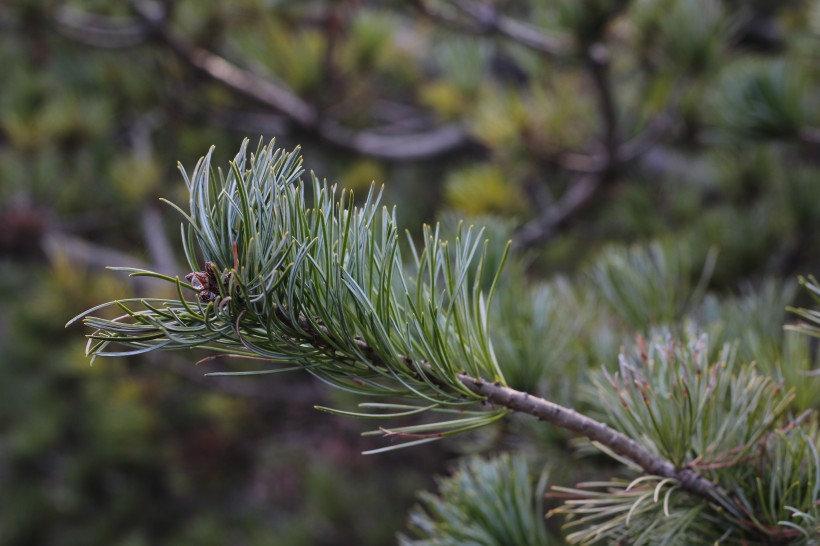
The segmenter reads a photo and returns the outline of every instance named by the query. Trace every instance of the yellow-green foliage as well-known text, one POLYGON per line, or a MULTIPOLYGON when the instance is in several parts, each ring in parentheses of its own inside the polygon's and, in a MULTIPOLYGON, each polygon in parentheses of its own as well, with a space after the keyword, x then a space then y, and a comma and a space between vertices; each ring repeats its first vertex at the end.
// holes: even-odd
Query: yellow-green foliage
POLYGON ((575 71, 553 75, 547 87, 531 86, 529 95, 524 95, 526 115, 525 120, 524 134, 528 135, 535 146, 549 152, 557 152, 570 149, 581 149, 593 136, 598 120, 588 114, 594 109, 594 103, 589 95, 584 92, 586 84, 583 76, 575 71))
POLYGON ((375 161, 363 159, 355 162, 343 172, 339 179, 340 186, 346 189, 351 190, 357 195, 366 195, 373 183, 380 186, 386 183, 385 172, 381 164, 375 161))
POLYGON ((262 16, 255 24, 254 32, 248 32, 234 37, 244 54, 251 56, 266 69, 269 75, 274 75, 296 93, 313 93, 317 91, 323 76, 323 62, 327 41, 324 33, 319 29, 314 28, 298 29, 289 28, 274 16, 262 16), (275 56, 269 53, 276 51, 275 56))
POLYGON ((444 119, 456 119, 472 106, 472 102, 454 85, 448 82, 439 80, 428 83, 421 86, 419 94, 419 100, 425 105, 429 106, 444 119))
POLYGON ((472 216, 492 213, 503 214, 516 214, 524 211, 524 198, 516 186, 510 184, 508 179, 500 168, 490 167, 469 167, 452 173, 448 178, 444 190, 446 203, 455 210, 465 215, 472 216))
POLYGON ((135 154, 129 154, 117 159, 112 165, 109 177, 112 182, 129 202, 137 202, 145 199, 155 193, 161 181, 162 169, 153 158, 139 156, 135 154))
POLYGON ((470 113, 466 121, 473 135, 481 142, 492 149, 502 149, 522 144, 523 128, 530 114, 524 104, 523 99, 516 94, 503 90, 490 90, 484 92, 481 99, 475 107, 475 111, 470 113))
POLYGON ((351 15, 352 21, 349 35, 342 46, 340 68, 346 72, 351 72, 362 69, 385 68, 387 64, 395 53, 394 40, 394 34, 397 29, 396 21, 386 12, 359 11, 351 15))

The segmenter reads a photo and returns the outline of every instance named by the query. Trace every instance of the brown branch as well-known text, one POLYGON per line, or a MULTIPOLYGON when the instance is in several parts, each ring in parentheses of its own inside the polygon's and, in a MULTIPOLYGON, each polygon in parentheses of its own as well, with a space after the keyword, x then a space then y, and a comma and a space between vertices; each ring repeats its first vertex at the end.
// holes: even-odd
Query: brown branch
POLYGON ((373 131, 356 131, 346 128, 335 122, 328 120, 321 123, 318 129, 318 135, 323 139, 335 145, 360 154, 378 158, 404 161, 428 158, 453 152, 471 145, 478 146, 459 124, 448 124, 429 131, 402 135, 389 135, 373 131))
POLYGON ((452 124, 430 130, 400 135, 387 135, 375 130, 356 130, 348 129, 328 118, 316 108, 283 86, 241 67, 214 53, 191 44, 169 27, 164 15, 147 8, 140 1, 134 1, 131 5, 151 29, 153 34, 194 70, 240 95, 255 101, 284 115, 302 129, 337 147, 360 154, 378 158, 404 161, 420 159, 446 154, 474 143, 460 125, 452 124))
POLYGON ((603 179, 600 174, 591 174, 582 177, 573 182, 571 186, 557 202, 543 211, 540 215, 519 228, 513 238, 513 245, 515 249, 520 250, 531 248, 553 236, 558 229, 573 216, 591 203, 602 186, 603 179))
POLYGON ((93 14, 68 6, 61 6, 54 11, 54 20, 57 24, 57 29, 70 39, 95 47, 112 49, 133 47, 145 41, 148 37, 147 29, 141 21, 133 18, 117 18, 93 14))
POLYGON ((554 56, 565 54, 570 50, 569 44, 566 40, 548 35, 525 23, 503 15, 490 6, 481 5, 465 0, 451 0, 461 11, 469 16, 471 20, 469 24, 442 11, 434 9, 424 0, 416 0, 414 3, 420 11, 432 19, 438 22, 463 32, 474 34, 496 34, 512 40, 519 44, 545 55, 554 56))
POLYGON ((609 51, 603 43, 594 43, 589 46, 585 53, 586 64, 598 99, 598 109, 603 125, 602 139, 605 155, 605 161, 604 170, 610 170, 616 167, 619 143, 619 134, 617 114, 615 100, 609 78, 609 51))
POLYGON ((810 144, 816 145, 820 144, 820 128, 810 127, 805 127, 799 131, 799 138, 802 142, 810 144))
MULTIPOLYGON (((586 168, 591 173, 577 179, 559 202, 545 210, 538 216, 519 229, 514 238, 514 247, 520 249, 531 248, 551 237, 557 229, 571 217, 589 204, 614 176, 615 172, 621 165, 619 154, 620 148, 618 124, 615 100, 609 79, 609 53, 602 43, 592 43, 585 52, 586 65, 598 99, 598 109, 603 125, 602 139, 604 152, 601 156, 589 156, 589 164, 585 165, 576 160, 577 166, 586 168)), ((574 155, 570 159, 577 159, 574 155)))
POLYGON ((458 374, 458 379, 471 391, 484 397, 495 405, 501 406, 530 415, 559 427, 582 435, 610 449, 615 453, 631 460, 649 474, 676 480, 682 489, 716 504, 733 513, 738 513, 737 509, 718 485, 689 468, 678 468, 642 447, 638 443, 604 424, 570 409, 538 397, 464 374, 458 374))
POLYGON ((532 248, 553 236, 559 227, 592 202, 613 178, 617 171, 640 157, 656 146, 674 124, 677 107, 681 95, 680 88, 672 94, 668 104, 658 116, 652 120, 644 131, 627 142, 620 142, 615 100, 608 75, 608 53, 602 44, 594 44, 587 50, 587 66, 598 97, 598 109, 604 125, 602 137, 604 152, 596 154, 564 154, 557 162, 565 169, 584 174, 573 182, 570 188, 557 203, 543 210, 541 214, 521 227, 514 238, 514 246, 519 249, 532 248))
MULTIPOLYGON (((663 138, 673 126, 676 119, 675 115, 680 97, 681 92, 676 92, 663 110, 659 113, 649 122, 644 130, 629 140, 620 144, 615 155, 615 164, 620 168, 638 159, 658 145, 663 138)), ((566 170, 582 173, 600 173, 607 169, 607 160, 605 154, 595 154, 565 153, 557 158, 557 164, 566 170)))
POLYGON ((143 206, 140 216, 140 222, 144 239, 152 262, 155 264, 154 270, 166 274, 170 275, 179 268, 176 261, 172 247, 165 232, 161 215, 157 208, 150 205, 143 206))
POLYGON ((131 6, 156 38, 166 45, 192 68, 205 76, 242 95, 287 114, 292 121, 305 128, 315 126, 318 121, 318 114, 312 106, 289 90, 248 70, 243 69, 220 56, 189 43, 181 35, 170 28, 164 11, 150 8, 140 1, 132 1, 131 6))

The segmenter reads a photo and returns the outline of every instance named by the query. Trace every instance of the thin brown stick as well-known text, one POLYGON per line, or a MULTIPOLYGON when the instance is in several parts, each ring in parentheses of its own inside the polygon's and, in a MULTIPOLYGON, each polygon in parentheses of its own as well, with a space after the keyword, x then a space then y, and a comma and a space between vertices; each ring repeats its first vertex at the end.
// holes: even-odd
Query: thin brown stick
POLYGON ((810 127, 805 127, 799 131, 799 138, 802 142, 810 144, 816 145, 820 144, 820 128, 810 127))
POLYGON ((455 123, 413 133, 390 135, 376 129, 368 130, 354 130, 346 128, 282 85, 241 67, 217 54, 191 44, 169 26, 164 14, 148 8, 139 1, 132 1, 132 7, 148 26, 155 37, 170 48, 174 53, 194 70, 240 95, 255 101, 284 115, 298 127, 317 136, 329 144, 360 154, 378 158, 404 161, 422 159, 445 154, 475 144, 462 127, 455 123))
POLYGON ((131 6, 157 39, 163 43, 195 70, 230 89, 265 105, 287 114, 289 118, 302 127, 314 127, 318 122, 318 114, 311 105, 284 87, 242 68, 218 55, 190 43, 168 25, 166 14, 161 10, 151 9, 139 1, 132 1, 131 6))
POLYGON ((597 42, 590 45, 585 53, 586 65, 598 99, 598 109, 603 125, 602 143, 604 147, 606 164, 604 168, 608 170, 614 168, 618 162, 619 128, 615 100, 609 76, 609 51, 603 43, 597 42))
POLYGON ((145 41, 148 37, 148 33, 144 25, 138 20, 131 18, 120 18, 91 14, 73 7, 64 5, 55 9, 53 18, 58 31, 71 39, 94 47, 112 49, 133 47, 145 41))
POLYGON ((415 0, 415 4, 420 11, 435 21, 454 28, 462 32, 467 32, 473 34, 496 34, 510 39, 519 44, 545 55, 552 56, 566 55, 570 50, 570 44, 568 40, 549 35, 534 27, 524 22, 505 16, 490 6, 477 4, 467 0, 451 0, 470 20, 470 24, 447 13, 433 8, 424 0, 415 0))
POLYGON ((590 173, 576 179, 558 203, 544 211, 538 216, 519 229, 514 238, 514 247, 521 249, 531 248, 552 236, 558 228, 570 218, 588 205, 614 177, 617 170, 622 166, 621 149, 616 103, 609 76, 609 52, 604 44, 597 42, 589 45, 584 54, 586 66, 597 97, 598 112, 603 124, 601 139, 604 153, 599 156, 589 156, 589 164, 585 164, 581 170, 590 169, 590 173))
POLYGON ((513 240, 514 248, 519 250, 531 248, 549 238, 566 222, 581 210, 592 202, 602 186, 602 178, 600 174, 590 174, 577 179, 556 203, 546 209, 537 217, 522 226, 516 234, 513 240))

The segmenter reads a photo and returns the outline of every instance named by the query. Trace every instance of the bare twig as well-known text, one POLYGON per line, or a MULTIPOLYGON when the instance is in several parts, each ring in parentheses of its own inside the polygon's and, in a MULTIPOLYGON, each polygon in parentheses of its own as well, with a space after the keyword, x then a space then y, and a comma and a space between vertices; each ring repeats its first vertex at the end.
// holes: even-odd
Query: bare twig
POLYGON ((59 6, 54 13, 54 20, 57 24, 57 28, 65 35, 73 40, 99 48, 126 48, 135 46, 145 41, 148 37, 148 32, 142 21, 132 18, 117 18, 93 14, 68 6, 59 6))
POLYGON ((480 5, 467 0, 451 0, 462 12, 469 16, 471 22, 467 23, 458 18, 431 7, 426 0, 417 0, 413 3, 425 14, 436 21, 464 32, 475 34, 498 34, 545 55, 556 56, 567 54, 570 49, 568 41, 563 39, 548 35, 532 26, 499 13, 489 5, 480 5))
POLYGON ((147 268, 148 264, 136 257, 107 247, 92 243, 78 237, 56 231, 50 231, 44 235, 42 244, 48 256, 63 255, 73 261, 96 267, 106 267, 112 264, 119 264, 137 268, 147 268))
MULTIPOLYGON (((638 159, 658 145, 674 124, 680 93, 675 93, 663 110, 649 122, 644 130, 629 140, 619 145, 615 156, 616 166, 622 167, 638 159)), ((560 156, 557 163, 566 170, 582 173, 600 173, 606 169, 607 163, 605 154, 589 154, 567 153, 560 156)))
MULTIPOLYGON (((585 54, 586 64, 598 98, 598 110, 603 123, 602 139, 604 151, 602 156, 588 156, 588 163, 575 162, 579 169, 591 173, 577 179, 557 203, 546 209, 538 216, 519 229, 514 239, 514 246, 519 249, 530 248, 551 237, 560 226, 591 202, 598 192, 602 190, 613 177, 616 171, 621 165, 619 131, 615 100, 609 79, 609 53, 603 44, 596 43, 589 46, 585 54)), ((577 159, 574 155, 569 159, 577 159)))
POLYGON ((364 155, 379 158, 397 160, 414 160, 445 154, 473 143, 461 126, 453 124, 426 131, 397 135, 384 134, 377 129, 366 131, 347 129, 334 120, 327 118, 313 106, 283 86, 243 68, 216 54, 191 44, 167 25, 164 15, 146 7, 142 2, 134 1, 131 5, 151 29, 153 34, 197 72, 243 96, 281 113, 303 130, 310 132, 332 145, 364 155))
POLYGON ((547 208, 537 217, 522 226, 515 235, 513 241, 514 248, 519 250, 531 248, 553 236, 558 229, 573 216, 589 204, 594 198, 602 186, 603 179, 600 174, 589 174, 576 180, 555 204, 547 208))
POLYGON ((586 65, 598 99, 598 109, 603 125, 602 143, 604 148, 605 158, 604 170, 614 169, 618 162, 619 130, 615 100, 609 76, 609 52, 605 45, 599 42, 590 45, 585 53, 586 65))
POLYGON ((287 114, 292 121, 305 128, 314 127, 318 122, 318 114, 311 105, 284 87, 247 70, 241 68, 220 56, 189 43, 179 34, 173 31, 167 24, 165 13, 146 7, 143 2, 135 1, 130 4, 151 30, 152 34, 159 39, 190 66, 207 77, 242 95, 287 114))
POLYGON ((172 248, 164 229, 161 215, 154 206, 148 206, 143 207, 141 215, 141 225, 144 238, 150 255, 157 271, 166 274, 172 274, 179 269, 172 248))
POLYGON ((478 146, 459 124, 449 124, 424 132, 401 135, 388 135, 373 131, 356 131, 348 129, 333 121, 327 120, 319 126, 318 133, 321 138, 338 146, 363 155, 379 158, 406 161, 443 155, 463 148, 469 145, 478 146))
POLYGON ((802 142, 810 144, 816 145, 820 144, 820 128, 806 127, 799 131, 799 138, 802 142))

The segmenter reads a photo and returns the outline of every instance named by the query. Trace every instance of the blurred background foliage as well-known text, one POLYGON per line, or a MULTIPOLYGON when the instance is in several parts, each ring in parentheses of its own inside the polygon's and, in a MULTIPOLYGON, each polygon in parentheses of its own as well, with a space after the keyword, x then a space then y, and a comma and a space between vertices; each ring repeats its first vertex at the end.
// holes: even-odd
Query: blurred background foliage
MULTIPOLYGON (((571 405, 584 405, 580 390, 598 366, 616 366, 619 347, 662 326, 677 332, 707 330, 714 350, 735 342, 739 358, 795 387, 799 409, 820 407, 815 350, 804 337, 782 331, 788 305, 800 301, 793 279, 818 270, 820 142, 820 1, 590 0, 473 2, 465 0, 276 0, 128 2, 81 0, 6 0, 0 11, 0 299, 0 544, 385 544, 403 528, 416 491, 433 488, 432 474, 445 472, 456 458, 481 450, 519 449, 538 469, 548 460, 557 484, 568 485, 612 471, 600 455, 574 459, 568 435, 516 418, 467 439, 370 458, 358 455, 373 444, 357 436, 366 424, 316 413, 310 406, 354 403, 301 375, 264 381, 205 377, 201 373, 225 368, 221 360, 193 366, 203 354, 111 359, 88 367, 79 333, 62 329, 68 317, 124 293, 147 296, 160 288, 103 270, 104 265, 143 266, 182 277, 176 219, 157 199, 186 200, 176 161, 189 168, 214 143, 217 164, 224 164, 244 136, 276 136, 281 147, 303 146, 307 167, 363 195, 375 179, 407 228, 438 220, 454 228, 458 217, 486 225, 496 260, 508 238, 515 249, 496 308, 495 345, 511 385, 571 405)), ((497 464, 520 467, 519 459, 468 463, 440 491, 458 503, 476 473, 488 472, 501 484, 497 464)), ((438 502, 428 493, 410 517, 410 532, 438 532, 424 512, 438 502)), ((559 522, 547 520, 555 544, 559 522)))

